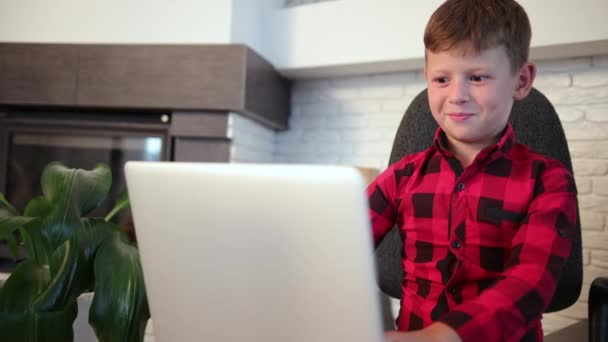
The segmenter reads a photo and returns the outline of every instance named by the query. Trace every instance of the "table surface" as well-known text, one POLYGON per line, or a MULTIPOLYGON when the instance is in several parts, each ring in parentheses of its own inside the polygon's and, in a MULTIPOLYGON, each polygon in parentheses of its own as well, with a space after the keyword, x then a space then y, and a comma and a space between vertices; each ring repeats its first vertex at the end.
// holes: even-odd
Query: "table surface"
POLYGON ((569 326, 565 328, 554 332, 544 337, 544 342, 588 342, 588 320, 584 319, 579 322, 569 326))

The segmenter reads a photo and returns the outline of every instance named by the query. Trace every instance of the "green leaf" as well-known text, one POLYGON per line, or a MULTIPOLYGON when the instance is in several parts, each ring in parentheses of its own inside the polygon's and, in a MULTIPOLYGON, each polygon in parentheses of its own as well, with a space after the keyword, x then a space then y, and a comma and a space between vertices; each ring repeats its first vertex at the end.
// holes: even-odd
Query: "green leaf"
POLYGON ((27 222, 31 221, 31 218, 28 218, 20 216, 18 211, 7 201, 4 195, 0 192, 0 241, 7 241, 11 252, 15 258, 18 256, 18 244, 14 235, 14 232, 22 227, 27 222))
POLYGON ((74 338, 73 333, 73 325, 78 313, 78 308, 77 301, 75 300, 58 310, 50 312, 36 312, 35 317, 36 336, 29 341, 44 342, 55 342, 59 341, 64 342, 73 342, 74 338))
POLYGON ((50 273, 48 267, 42 266, 33 261, 28 259, 19 264, 6 281, 0 293, 0 313, 25 313, 29 311, 33 302, 46 288, 50 280, 50 273))
POLYGON ((43 342, 54 342, 58 341, 67 342, 72 342, 74 338, 73 333, 73 325, 78 313, 78 308, 77 301, 74 300, 60 310, 51 312, 37 312, 35 316, 36 319, 35 324, 37 335, 30 341, 43 342))
POLYGON ((105 220, 105 221, 109 221, 119 212, 124 209, 128 208, 130 206, 127 189, 126 191, 126 189, 120 193, 112 210, 106 215, 105 220))
POLYGON ((5 241, 8 243, 9 249, 11 253, 13 256, 13 260, 15 260, 16 261, 19 255, 19 247, 17 242, 15 236, 11 233, 6 234, 0 233, 0 241, 5 241))
POLYGON ((60 208, 54 208, 51 214, 44 218, 41 223, 40 231, 46 243, 47 251, 50 253, 60 247, 63 243, 76 237, 78 232, 82 227, 82 223, 79 217, 74 216, 60 208))
MULTIPOLYGON (((0 286, 0 341, 73 341, 72 325, 77 313, 76 297, 87 289, 95 287, 96 293, 91 307, 90 320, 100 341, 143 341, 144 330, 150 315, 146 298, 142 272, 136 247, 129 244, 128 239, 120 227, 103 219, 82 218, 99 206, 108 194, 112 180, 111 173, 107 165, 97 165, 92 171, 70 169, 57 162, 47 165, 41 178, 43 196, 33 198, 28 204, 22 217, 0 193, 0 234, 6 232, 5 236, 12 237, 15 230, 20 230, 28 256, 27 260, 21 263, 5 283, 0 286)), ((105 217, 109 220, 121 210, 129 206, 126 191, 118 200, 113 210, 105 217)))
POLYGON ((39 218, 47 216, 51 211, 52 207, 48 200, 43 196, 39 196, 30 200, 25 208, 23 216, 30 217, 39 217, 39 218))
POLYGON ((57 162, 53 162, 46 166, 43 172, 41 180, 41 185, 44 196, 53 206, 63 204, 71 210, 76 210, 78 218, 84 216, 94 209, 98 207, 108 194, 112 183, 112 177, 111 172, 108 166, 104 164, 99 164, 91 171, 80 169, 70 169, 57 162))
POLYGON ((49 261, 51 281, 47 287, 34 304, 34 308, 38 311, 50 312, 60 310, 70 302, 75 301, 78 296, 84 292, 86 288, 82 280, 84 265, 84 258, 81 251, 78 247, 78 242, 76 237, 67 241, 52 253, 49 261))
POLYGON ((78 311, 78 307, 76 302, 72 302, 65 308, 60 311, 36 313, 32 312, 16 314, 11 314, 0 312, 0 335, 2 341, 21 342, 72 342, 74 338, 72 326, 78 311))
POLYGON ((93 328, 100 342, 120 342, 143 341, 146 324, 150 316, 146 296, 141 265, 137 248, 130 244, 126 236, 118 232, 114 232, 101 245, 95 258, 95 293, 89 313, 89 322, 93 328))
POLYGON ((24 244, 25 250, 28 258, 36 261, 40 265, 48 264, 48 249, 49 251, 48 242, 42 232, 42 222, 40 219, 36 219, 24 224, 20 231, 24 244))
POLYGON ((8 201, 5 197, 3 193, 0 193, 0 207, 5 208, 11 213, 14 215, 12 216, 18 216, 19 214, 19 213, 8 201))
POLYGON ((108 222, 103 219, 95 218, 82 218, 82 228, 79 232, 79 244, 83 249, 85 257, 92 262, 92 259, 97 251, 101 243, 115 232, 124 234, 120 227, 112 222, 108 222))
POLYGON ((79 244, 82 250, 84 259, 83 281, 87 289, 92 290, 94 289, 94 258, 102 242, 114 232, 123 233, 119 226, 113 223, 100 219, 84 218, 82 220, 83 224, 82 229, 78 231, 79 244))
POLYGON ((38 196, 29 201, 24 211, 24 216, 30 218, 31 221, 23 225, 20 231, 24 244, 27 257, 35 260, 39 265, 48 264, 48 242, 42 231, 42 219, 49 214, 52 208, 49 202, 42 196, 38 196))
POLYGON ((19 214, 10 204, 6 205, 8 202, 3 202, 5 196, 1 196, 0 201, 0 241, 6 240, 8 243, 12 253, 16 258, 18 254, 18 245, 14 235, 14 232, 19 229, 25 224, 33 220, 33 218, 24 217, 19 215, 19 214))
POLYGON ((79 169, 70 169, 59 163, 55 162, 46 166, 42 174, 41 185, 44 196, 52 207, 43 221, 42 231, 48 242, 48 246, 51 251, 57 248, 66 241, 71 239, 82 226, 81 218, 89 212, 99 206, 108 193, 112 183, 111 170, 105 165, 99 164, 91 171, 79 169))
POLYGON ((75 300, 59 310, 50 312, 36 312, 33 308, 33 303, 44 291, 50 281, 50 273, 48 267, 39 265, 33 260, 28 259, 20 263, 6 281, 0 291, 0 337, 1 341, 22 342, 73 342, 73 331, 72 326, 77 314, 77 305, 75 300))

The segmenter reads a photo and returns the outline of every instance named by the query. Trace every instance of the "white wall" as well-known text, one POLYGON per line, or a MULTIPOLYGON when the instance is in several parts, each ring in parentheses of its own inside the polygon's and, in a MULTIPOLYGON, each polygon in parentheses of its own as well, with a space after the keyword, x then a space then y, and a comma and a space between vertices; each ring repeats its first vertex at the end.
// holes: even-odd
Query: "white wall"
POLYGON ((100 0, 0 0, 0 41, 7 42, 87 43, 228 43, 231 38, 231 1, 223 0, 175 0, 171 1, 157 0, 100 0))
MULTIPOLYGON (((289 124, 291 130, 276 134, 275 162, 338 164, 386 168, 394 136, 403 112, 415 95, 425 87, 421 71, 323 79, 294 82, 292 113, 289 124)), ((558 313, 546 315, 543 322, 546 333, 561 328, 587 316, 588 287, 595 277, 608 275, 608 55, 540 62, 536 85, 553 103, 560 117, 569 143, 579 194, 579 201, 583 231, 584 285, 580 300, 572 307, 558 313)))
MULTIPOLYGON (((269 22, 268 34, 276 43, 264 54, 277 68, 290 77, 322 77, 326 75, 345 75, 364 72, 380 72, 417 69, 422 66, 424 48, 422 39, 425 26, 431 14, 444 1, 440 0, 409 1, 397 0, 342 0, 338 1, 318 2, 304 6, 297 6, 272 13, 269 22)), ((531 54, 536 58, 556 58, 608 53, 608 22, 604 19, 608 11, 608 0, 522 0, 518 2, 526 9, 532 23, 533 33, 531 54), (552 48, 557 46, 568 48, 552 48)))
POLYGON ((443 1, 439 0, 410 1, 396 0, 342 0, 317 3, 305 6, 298 6, 280 11, 273 12, 271 16, 268 35, 272 35, 275 43, 266 53, 275 66, 289 73, 291 69, 316 68, 324 66, 385 62, 419 58, 424 50, 422 36, 427 21, 431 14, 443 1))
POLYGON ((255 1, 249 0, 232 0, 231 42, 236 43, 241 43, 246 44, 260 54, 267 49, 267 45, 272 43, 265 35, 268 15, 273 11, 280 9, 283 4, 283 0, 259 0, 255 1))
POLYGON ((115 0, 100 1, 94 0, 57 0, 52 2, 44 0, 0 0, 0 41, 7 42, 83 43, 139 43, 162 44, 190 44, 243 43, 260 52, 266 42, 264 26, 269 12, 280 9, 284 0, 180 0, 170 1, 150 0, 146 1, 140 0, 119 1, 115 0))
MULTIPOLYGON (((105 0, 0 0, 0 41, 11 42, 194 44, 246 42, 288 77, 323 77, 347 74, 410 70, 420 68, 423 55, 422 34, 430 14, 441 4, 443 0, 354 0, 322 1, 302 6, 282 7, 282 0, 180 0, 170 1, 152 0, 105 0)), ((537 58, 569 57, 608 53, 608 22, 604 19, 608 10, 608 0, 521 0, 531 19, 534 33, 531 54, 537 58)))

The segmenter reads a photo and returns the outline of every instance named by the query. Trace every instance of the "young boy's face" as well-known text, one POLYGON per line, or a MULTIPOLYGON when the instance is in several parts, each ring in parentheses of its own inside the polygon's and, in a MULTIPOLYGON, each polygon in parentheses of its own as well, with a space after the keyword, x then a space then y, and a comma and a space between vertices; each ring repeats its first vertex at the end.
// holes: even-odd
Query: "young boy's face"
POLYGON ((523 98, 518 90, 522 85, 521 70, 513 74, 504 46, 484 50, 479 54, 469 48, 460 48, 442 52, 435 52, 427 51, 425 74, 427 82, 430 108, 435 120, 444 131, 450 143, 458 142, 481 148, 494 144, 502 131, 506 126, 513 102, 515 98, 523 98))

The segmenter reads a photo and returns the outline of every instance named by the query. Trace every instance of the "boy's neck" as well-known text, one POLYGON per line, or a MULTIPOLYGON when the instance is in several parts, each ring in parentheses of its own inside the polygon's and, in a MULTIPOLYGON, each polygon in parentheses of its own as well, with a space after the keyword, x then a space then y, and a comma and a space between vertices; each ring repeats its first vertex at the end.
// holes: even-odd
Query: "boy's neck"
POLYGON ((463 142, 447 137, 448 148, 451 153, 459 160, 463 168, 465 168, 471 165, 478 153, 487 147, 496 144, 500 140, 500 136, 495 138, 494 142, 484 143, 479 143, 475 144, 463 142))

